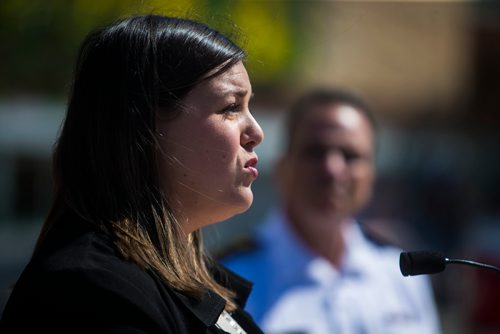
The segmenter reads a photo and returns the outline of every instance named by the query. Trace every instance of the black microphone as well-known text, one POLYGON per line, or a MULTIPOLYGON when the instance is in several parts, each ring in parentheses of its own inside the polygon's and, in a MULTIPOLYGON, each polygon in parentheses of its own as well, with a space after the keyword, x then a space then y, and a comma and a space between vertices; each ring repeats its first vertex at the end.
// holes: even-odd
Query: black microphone
POLYGON ((403 276, 411 276, 423 274, 432 274, 441 272, 445 269, 447 264, 452 263, 456 263, 470 265, 486 269, 494 270, 497 274, 500 274, 500 269, 494 266, 473 261, 458 259, 449 259, 439 252, 425 251, 415 251, 413 252, 402 252, 400 255, 400 269, 403 276))

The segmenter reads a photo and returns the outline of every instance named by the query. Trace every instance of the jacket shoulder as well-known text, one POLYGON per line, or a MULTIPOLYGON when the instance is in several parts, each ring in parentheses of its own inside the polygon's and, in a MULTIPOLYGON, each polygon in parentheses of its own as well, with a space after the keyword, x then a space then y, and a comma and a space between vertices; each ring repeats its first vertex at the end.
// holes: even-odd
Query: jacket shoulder
POLYGON ((51 332, 64 332, 79 323, 87 330, 118 325, 125 327, 129 326, 155 332, 159 328, 165 328, 169 326, 165 321, 170 313, 165 307, 165 301, 159 299, 160 294, 154 279, 135 264, 121 259, 114 252, 112 247, 94 236, 86 235, 73 242, 70 246, 59 249, 49 254, 43 254, 33 259, 22 274, 15 286, 4 311, 3 320, 6 324, 21 326, 29 326, 29 322, 23 322, 21 318, 36 320, 41 327, 51 332))

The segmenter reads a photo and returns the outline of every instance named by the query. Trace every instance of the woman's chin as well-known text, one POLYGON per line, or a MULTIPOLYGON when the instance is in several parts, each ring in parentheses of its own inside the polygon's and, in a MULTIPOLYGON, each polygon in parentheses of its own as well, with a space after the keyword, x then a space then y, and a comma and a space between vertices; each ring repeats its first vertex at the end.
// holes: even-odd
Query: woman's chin
POLYGON ((249 188, 247 192, 246 190, 243 194, 240 194, 239 199, 227 205, 226 218, 224 218, 224 220, 228 219, 236 215, 246 212, 251 206, 253 202, 253 194, 252 192, 249 188))

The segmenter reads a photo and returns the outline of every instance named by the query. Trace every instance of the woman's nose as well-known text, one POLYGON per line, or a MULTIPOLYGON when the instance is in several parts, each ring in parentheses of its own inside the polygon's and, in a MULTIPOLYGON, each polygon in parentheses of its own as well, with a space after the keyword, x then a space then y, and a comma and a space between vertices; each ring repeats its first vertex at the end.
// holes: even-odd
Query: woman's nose
POLYGON ((248 121, 242 134, 241 139, 241 144, 246 150, 250 151, 262 142, 264 138, 264 133, 262 129, 251 113, 248 118, 248 121))

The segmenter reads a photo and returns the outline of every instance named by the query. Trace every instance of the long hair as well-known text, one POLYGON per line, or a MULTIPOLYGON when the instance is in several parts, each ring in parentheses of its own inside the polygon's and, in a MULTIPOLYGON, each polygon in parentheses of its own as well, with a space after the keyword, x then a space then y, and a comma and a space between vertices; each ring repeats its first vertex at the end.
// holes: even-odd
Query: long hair
POLYGON ((172 212, 170 203, 161 190, 157 156, 159 148, 155 131, 157 117, 173 120, 181 111, 182 99, 200 81, 220 74, 245 57, 244 51, 225 36, 203 24, 186 19, 147 15, 126 18, 90 34, 82 44, 78 57, 65 120, 54 151, 55 199, 37 244, 42 244, 45 237, 55 223, 72 223, 60 218, 67 213, 74 214, 112 236, 121 255, 144 269, 153 269, 173 288, 199 298, 209 287, 226 299, 228 309, 234 309, 233 293, 215 282, 208 270, 200 232, 190 233, 187 243, 172 212))

